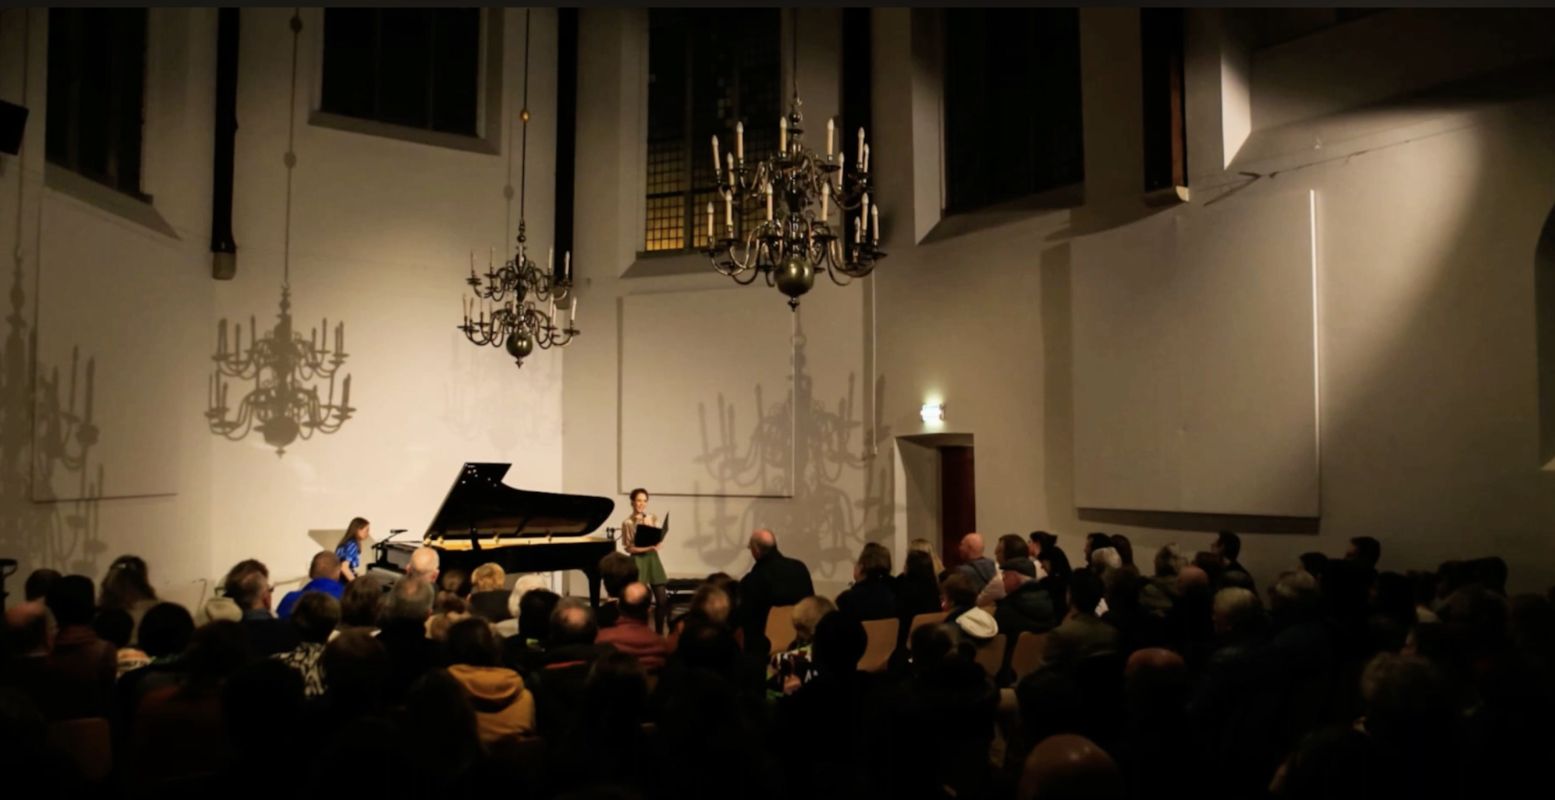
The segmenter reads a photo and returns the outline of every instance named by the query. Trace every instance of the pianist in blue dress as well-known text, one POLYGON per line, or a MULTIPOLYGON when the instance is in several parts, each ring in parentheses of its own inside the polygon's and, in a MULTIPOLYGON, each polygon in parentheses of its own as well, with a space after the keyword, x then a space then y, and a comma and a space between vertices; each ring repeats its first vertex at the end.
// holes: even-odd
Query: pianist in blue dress
POLYGON ((650 496, 645 488, 635 488, 630 495, 633 512, 622 524, 622 542, 626 552, 634 558, 638 569, 639 581, 653 589, 655 624, 657 633, 664 634, 668 613, 667 590, 667 575, 658 553, 661 543, 648 547, 637 547, 634 543, 635 532, 638 524, 656 527, 660 524, 656 517, 645 510, 650 496))
POLYGON ((366 518, 356 517, 350 523, 344 535, 335 549, 335 553, 341 561, 340 578, 341 582, 349 582, 361 573, 361 561, 362 549, 370 536, 370 523, 366 518))

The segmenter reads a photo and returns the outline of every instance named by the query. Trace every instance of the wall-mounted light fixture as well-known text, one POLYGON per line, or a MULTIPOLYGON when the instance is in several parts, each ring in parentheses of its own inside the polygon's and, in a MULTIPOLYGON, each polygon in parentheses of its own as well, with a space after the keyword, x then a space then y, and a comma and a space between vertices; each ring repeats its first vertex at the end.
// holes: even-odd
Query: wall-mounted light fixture
POLYGON ((942 423, 944 420, 944 403, 926 403, 921 406, 920 413, 921 420, 926 423, 942 423))

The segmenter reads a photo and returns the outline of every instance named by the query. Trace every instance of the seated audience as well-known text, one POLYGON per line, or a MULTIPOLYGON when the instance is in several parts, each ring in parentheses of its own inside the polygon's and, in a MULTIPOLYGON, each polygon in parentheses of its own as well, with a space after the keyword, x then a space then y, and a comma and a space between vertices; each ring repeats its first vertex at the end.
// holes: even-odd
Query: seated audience
POLYGON ((958 555, 963 562, 951 572, 965 576, 970 579, 975 590, 980 592, 985 585, 997 576, 997 566, 993 560, 984 556, 985 543, 980 533, 973 532, 965 535, 958 544, 958 555))
POLYGON ((98 601, 99 608, 123 610, 130 615, 132 622, 129 643, 135 642, 139 623, 146 611, 158 602, 156 593, 150 584, 147 563, 135 555, 121 555, 110 564, 101 584, 98 601))
POLYGON ((928 556, 931 560, 933 566, 936 585, 942 580, 946 572, 946 568, 941 559, 938 551, 934 544, 927 539, 919 538, 911 541, 908 546, 908 553, 919 552, 928 556))
POLYGON ((809 569, 803 562, 783 555, 779 550, 774 532, 766 529, 758 529, 750 536, 748 548, 755 562, 739 585, 740 603, 736 622, 743 629, 745 648, 764 663, 772 647, 765 637, 765 629, 770 609, 774 606, 793 605, 805 597, 815 594, 809 569))
POLYGON ((82 575, 67 575, 55 580, 44 603, 58 626, 46 664, 48 691, 39 700, 40 708, 50 720, 108 716, 112 707, 113 689, 117 671, 116 647, 97 635, 92 626, 94 614, 94 587, 90 578, 82 575))
POLYGON ((121 677, 129 671, 146 665, 150 658, 140 649, 131 647, 131 638, 134 626, 134 622, 129 613, 117 607, 99 609, 94 619, 93 628, 99 637, 116 647, 116 676, 121 677))
POLYGON ((618 614, 617 604, 626 587, 630 584, 638 581, 638 571, 634 558, 618 550, 614 550, 602 557, 599 563, 600 579, 606 597, 595 612, 601 629, 615 624, 618 614))
POLYGON ((340 624, 336 635, 353 630, 375 635, 378 629, 379 613, 384 601, 384 592, 388 588, 382 579, 369 572, 346 585, 340 600, 340 624))
POLYGON ((414 681, 428 670, 446 665, 446 650, 441 643, 427 637, 427 621, 431 617, 435 598, 433 584, 418 577, 407 576, 396 583, 387 598, 379 617, 380 630, 376 638, 384 646, 391 668, 386 685, 387 699, 391 702, 400 702, 414 681))
POLYGON ((535 707, 534 698, 517 672, 502 665, 501 647, 489 621, 474 616, 456 623, 449 632, 448 648, 451 665, 447 671, 463 688, 475 713, 479 738, 483 744, 489 745, 501 739, 530 734, 535 730, 535 707))
MULTIPOLYGON (((898 614, 897 598, 891 576, 891 559, 889 550, 878 543, 871 542, 865 544, 854 567, 854 584, 835 598, 837 609, 862 621, 897 618, 898 614)), ((772 647, 780 647, 784 643, 772 642, 772 647)))
POLYGON ((297 641, 294 630, 284 621, 277 619, 270 610, 274 588, 269 580, 267 571, 251 569, 239 576, 229 587, 229 596, 242 612, 242 625, 248 636, 253 647, 259 655, 266 656, 291 650, 296 646, 297 641))
POLYGON ((938 576, 941 570, 937 570, 931 554, 918 550, 908 550, 902 573, 896 576, 894 586, 897 597, 898 609, 905 628, 914 616, 942 611, 942 602, 938 576))
POLYGON ((507 575, 501 566, 495 563, 487 563, 478 567, 471 575, 472 589, 468 601, 468 613, 494 623, 508 619, 511 615, 508 608, 509 593, 506 588, 507 575))
POLYGON ((618 618, 615 625, 600 629, 596 638, 597 644, 610 645, 619 651, 636 657, 646 674, 654 674, 664 665, 669 649, 667 642, 650 627, 649 620, 653 596, 649 586, 635 582, 626 586, 622 592, 618 606, 618 618))
POLYGON ((999 630, 1013 639, 1022 632, 1045 633, 1058 623, 1050 596, 1036 579, 1036 565, 1030 558, 1008 562, 1002 574, 1005 596, 998 601, 994 615, 999 630))
POLYGON ((1068 585, 1067 612, 1062 622, 1049 633, 1043 657, 1043 664, 1067 665, 1099 653, 1116 651, 1120 639, 1116 629, 1099 618, 1095 612, 1103 593, 1102 580, 1089 571, 1079 571, 1072 574, 1068 585))
MULTIPOLYGON (((340 605, 334 597, 322 592, 309 592, 296 602, 289 620, 295 632, 298 643, 297 648, 272 656, 296 671, 303 679, 303 692, 306 697, 317 697, 323 695, 325 686, 321 663, 325 646, 339 623, 341 614, 340 605)), ((352 584, 361 582, 366 579, 360 578, 352 584)))
POLYGON ((958 617, 976 607, 978 589, 974 579, 961 572, 952 571, 941 583, 942 610, 948 613, 945 622, 953 624, 958 617))
POLYGON ((339 557, 331 551, 320 551, 314 555, 310 562, 309 571, 309 581, 299 589, 287 593, 276 608, 276 617, 282 620, 289 619, 294 606, 306 592, 320 592, 339 601, 345 593, 346 586, 339 578, 341 570, 339 557))
POLYGON ((1062 734, 1045 739, 1027 757, 1017 793, 1018 800, 1122 800, 1125 796, 1125 783, 1116 762, 1092 742, 1080 736, 1062 734))
POLYGON ((24 598, 26 602, 42 602, 45 598, 49 589, 62 575, 59 571, 47 568, 39 568, 30 572, 24 584, 24 598))
POLYGON ((820 620, 838 609, 831 601, 822 596, 811 596, 800 601, 793 609, 792 620, 796 638, 781 651, 773 653, 769 659, 767 677, 769 693, 778 696, 797 688, 807 680, 814 666, 812 648, 815 630, 820 620))

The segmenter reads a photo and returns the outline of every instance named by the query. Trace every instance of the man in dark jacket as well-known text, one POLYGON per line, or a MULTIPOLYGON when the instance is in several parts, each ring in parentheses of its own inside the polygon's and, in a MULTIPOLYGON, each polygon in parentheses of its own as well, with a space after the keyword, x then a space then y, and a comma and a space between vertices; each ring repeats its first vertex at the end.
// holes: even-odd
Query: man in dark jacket
POLYGON ((740 582, 740 625, 743 629, 746 652, 764 660, 770 652, 771 644, 766 640, 765 629, 768 615, 773 606, 793 605, 802 599, 814 594, 813 583, 807 566, 799 560, 786 557, 779 552, 773 531, 758 528, 750 537, 749 549, 756 563, 740 582))
POLYGON ((998 601, 995 616, 1000 631, 1014 639, 1020 632, 1043 633, 1053 628, 1057 622, 1050 594, 1036 581, 1036 565, 1029 559, 1016 559, 1000 565, 1005 585, 1005 596, 998 601))
POLYGON ((865 544, 855 568, 855 583, 836 598, 837 610, 850 614, 859 621, 864 621, 897 618, 898 606, 895 588, 891 576, 891 559, 889 550, 882 545, 873 542, 865 544))

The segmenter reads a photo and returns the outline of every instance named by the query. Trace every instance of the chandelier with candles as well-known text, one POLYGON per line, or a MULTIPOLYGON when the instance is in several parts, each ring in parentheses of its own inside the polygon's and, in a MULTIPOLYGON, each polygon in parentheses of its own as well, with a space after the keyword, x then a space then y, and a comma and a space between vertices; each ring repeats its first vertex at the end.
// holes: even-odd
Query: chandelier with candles
POLYGON ((718 225, 715 203, 707 203, 708 255, 716 271, 746 286, 760 276, 787 296, 790 308, 796 310, 800 297, 812 288, 816 274, 822 270, 839 286, 870 274, 885 253, 879 250, 879 206, 871 203, 869 149, 863 128, 858 128, 856 149, 850 159, 837 146, 836 121, 827 119, 825 156, 804 147, 797 76, 797 13, 794 24, 794 93, 788 114, 779 118, 779 146, 775 153, 751 165, 744 158, 744 123, 736 123, 734 152, 721 154, 718 136, 711 137, 716 188, 723 200, 722 225, 718 225), (765 217, 744 231, 744 212, 764 203, 765 217), (835 206, 841 235, 831 227, 835 206), (851 238, 846 232, 851 221, 851 238))
POLYGON ((577 299, 571 296, 564 324, 558 314, 558 303, 568 301, 573 285, 570 252, 564 253, 563 268, 559 274, 554 270, 554 248, 549 249, 544 271, 528 256, 524 216, 527 177, 528 69, 530 11, 525 11, 524 108, 520 111, 522 160, 520 176, 517 245, 514 257, 498 267, 490 256, 485 273, 477 273, 472 252, 469 275, 465 280, 474 296, 463 299, 463 321, 457 327, 469 341, 479 346, 503 347, 519 367, 537 346, 543 349, 565 346, 580 332, 576 327, 577 299))

